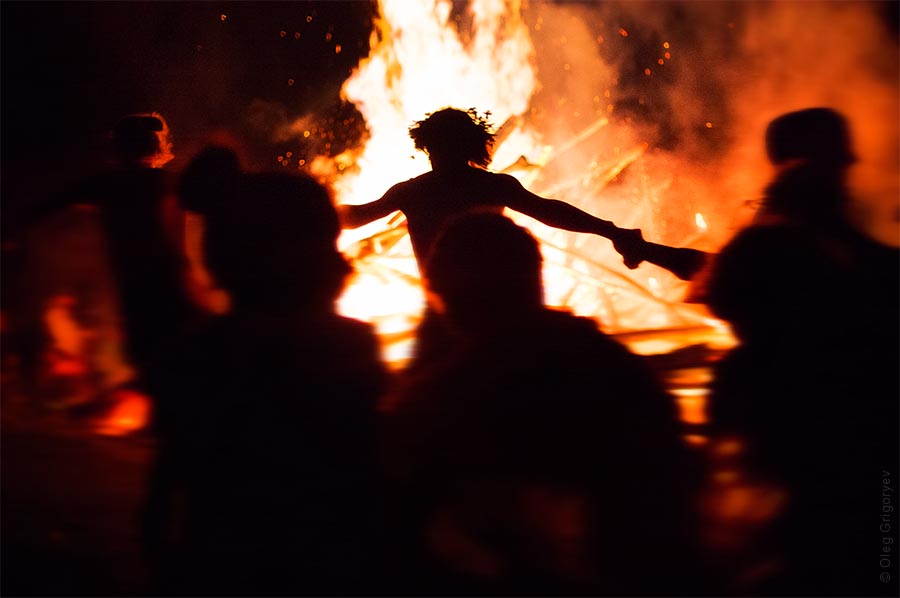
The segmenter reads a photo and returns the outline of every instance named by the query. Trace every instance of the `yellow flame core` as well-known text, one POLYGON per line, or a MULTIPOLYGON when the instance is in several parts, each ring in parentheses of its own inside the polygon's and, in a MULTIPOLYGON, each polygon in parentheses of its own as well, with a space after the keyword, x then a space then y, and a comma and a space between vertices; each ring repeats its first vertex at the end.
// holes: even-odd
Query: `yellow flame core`
POLYGON ((698 229, 704 231, 708 229, 708 225, 703 215, 698 212, 695 216, 695 223, 698 229))
POLYGON ((427 157, 416 152, 408 134, 409 125, 432 112, 448 106, 489 110, 496 124, 526 112, 536 84, 532 44, 517 1, 486 0, 473 3, 471 32, 462 36, 451 18, 451 3, 446 1, 429 2, 402 0, 381 0, 381 16, 375 23, 370 54, 345 83, 342 92, 345 99, 353 102, 365 117, 370 137, 357 161, 358 173, 338 180, 336 192, 341 203, 364 203, 375 199, 392 185, 425 172, 428 168, 427 157))

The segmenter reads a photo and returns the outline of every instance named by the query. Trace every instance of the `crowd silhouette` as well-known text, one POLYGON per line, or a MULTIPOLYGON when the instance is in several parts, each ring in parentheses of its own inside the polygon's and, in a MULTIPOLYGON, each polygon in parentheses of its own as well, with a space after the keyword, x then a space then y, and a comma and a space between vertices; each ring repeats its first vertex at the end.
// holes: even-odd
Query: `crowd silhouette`
POLYGON ((771 122, 764 141, 776 174, 754 223, 716 254, 655 244, 563 202, 536 196, 512 177, 487 171, 493 139, 490 124, 476 112, 447 108, 411 125, 410 136, 431 161, 432 171, 394 186, 372 204, 335 206, 327 187, 307 176, 244 171, 234 150, 211 146, 198 153, 177 179, 162 167, 171 156, 165 120, 158 114, 126 116, 113 131, 118 166, 68 193, 64 202, 89 202, 99 209, 122 307, 128 354, 138 371, 140 385, 154 400, 156 455, 140 528, 155 595, 714 595, 731 591, 701 553, 695 497, 706 471, 682 440, 673 400, 645 361, 599 329, 596 322, 544 305, 541 247, 531 234, 501 214, 505 206, 555 227, 608 237, 629 268, 648 260, 687 280, 708 268, 705 296, 715 314, 732 325, 740 344, 718 364, 712 388, 712 439, 739 439, 750 467, 788 489, 790 505, 768 532, 776 566, 746 591, 758 595, 847 595, 891 591, 878 581, 879 524, 882 472, 897 472, 899 251, 875 242, 851 225, 845 176, 854 159, 848 122, 833 109, 815 108, 786 114, 771 122), (338 315, 335 305, 353 269, 335 243, 342 227, 356 227, 398 211, 404 214, 429 301, 411 364, 397 375, 386 372, 372 326, 338 315), (227 314, 211 314, 198 299, 184 247, 183 219, 188 211, 203 218, 203 266, 231 300, 227 314))

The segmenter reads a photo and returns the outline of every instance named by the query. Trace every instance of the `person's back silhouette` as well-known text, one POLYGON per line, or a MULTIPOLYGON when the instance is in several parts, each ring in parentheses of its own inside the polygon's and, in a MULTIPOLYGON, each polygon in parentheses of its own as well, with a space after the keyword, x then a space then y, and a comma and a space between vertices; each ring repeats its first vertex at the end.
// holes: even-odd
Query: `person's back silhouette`
POLYGON ((183 214, 178 204, 171 175, 162 168, 172 158, 168 127, 162 115, 154 114, 124 116, 111 131, 116 165, 109 171, 78 184, 61 198, 64 203, 88 203, 98 207, 123 315, 127 353, 138 370, 141 383, 157 401, 157 422, 163 417, 163 391, 157 387, 165 374, 156 362, 176 344, 183 331, 199 315, 186 292, 186 264, 183 251, 183 214))
MULTIPOLYGON (((676 487, 681 453, 671 403, 640 359, 598 330, 594 321, 544 307, 539 244, 527 231, 497 213, 471 213, 456 219, 438 238, 427 264, 429 290, 451 329, 452 345, 446 357, 411 375, 388 416, 395 468, 411 490, 409 512, 422 518, 409 524, 424 531, 426 562, 421 571, 444 591, 466 593, 536 592, 549 595, 673 591, 678 581, 663 574, 655 581, 634 575, 644 532, 667 550, 677 544, 682 505, 676 487)), ((678 568, 674 559, 660 565, 673 575, 678 568)))
POLYGON ((375 335, 369 325, 336 315, 333 305, 351 268, 336 248, 338 219, 327 190, 311 179, 277 173, 240 175, 236 188, 216 202, 205 240, 206 256, 211 272, 232 297, 232 311, 188 339, 171 363, 179 379, 178 431, 170 448, 175 465, 170 492, 186 496, 184 539, 180 577, 172 589, 190 594, 269 595, 365 595, 378 592, 372 581, 378 569, 377 548, 373 543, 378 504, 375 438, 375 404, 385 379, 375 335))
POLYGON ((815 108, 786 114, 771 122, 766 133, 767 154, 778 170, 754 224, 740 233, 723 249, 713 267, 708 299, 715 314, 731 323, 741 343, 718 367, 713 396, 713 421, 723 433, 736 433, 749 439, 750 460, 765 474, 773 477, 791 491, 791 506, 779 526, 779 548, 786 554, 785 569, 772 582, 776 593, 808 592, 844 595, 879 591, 877 566, 864 559, 865 547, 878 544, 877 526, 865 527, 867 488, 879 480, 883 471, 897 471, 898 328, 898 299, 900 292, 898 249, 879 245, 851 226, 845 177, 854 160, 847 121, 833 109, 815 108))

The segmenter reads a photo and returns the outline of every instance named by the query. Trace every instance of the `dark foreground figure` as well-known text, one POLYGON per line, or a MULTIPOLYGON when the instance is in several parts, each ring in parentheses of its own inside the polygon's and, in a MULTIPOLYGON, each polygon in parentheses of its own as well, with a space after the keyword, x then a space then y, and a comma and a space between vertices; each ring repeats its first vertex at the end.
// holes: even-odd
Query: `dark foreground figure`
POLYGON ((165 525, 151 541, 158 592, 179 595, 366 595, 378 592, 379 552, 375 545, 379 498, 375 442, 375 403, 384 382, 375 336, 369 326, 334 314, 334 302, 350 269, 335 247, 339 224, 327 191, 309 178, 262 174, 241 176, 237 190, 213 206, 206 238, 207 262, 218 282, 232 295, 233 311, 187 341, 171 360, 179 381, 176 429, 160 457, 169 473, 165 525))
MULTIPOLYGON (((117 122, 110 134, 110 166, 102 173, 78 182, 54 197, 31 215, 33 226, 57 216, 76 223, 85 220, 85 214, 97 214, 102 240, 98 247, 88 248, 99 255, 84 257, 109 265, 117 299, 115 303, 121 312, 125 354, 129 363, 135 367, 137 375, 133 384, 154 399, 155 428, 164 427, 170 403, 165 394, 167 371, 161 360, 179 343, 182 333, 203 320, 202 312, 190 298, 183 244, 184 214, 179 204, 173 175, 163 167, 173 158, 167 122, 160 114, 127 115, 117 122)), ((95 281, 80 281, 75 278, 74 287, 64 291, 78 297, 82 286, 101 284, 95 281)), ((99 309, 96 305, 82 305, 81 310, 99 309)), ((76 245, 75 251, 85 251, 84 247, 76 245)), ((85 303, 98 300, 91 295, 85 303)))
POLYGON ((850 225, 845 175, 854 160, 847 123, 841 115, 829 109, 818 108, 785 114, 769 124, 766 142, 770 159, 778 169, 756 222, 727 245, 716 262, 708 293, 714 312, 731 323, 741 343, 718 368, 713 400, 713 418, 723 435, 735 434, 748 440, 750 463, 790 492, 789 506, 770 536, 778 573, 748 592, 781 595, 896 595, 896 580, 885 584, 880 578, 882 549, 897 540, 896 521, 882 529, 882 513, 883 484, 896 484, 898 457, 898 306, 900 302, 900 256, 897 249, 880 245, 850 225))
POLYGON ((399 520, 405 521, 410 576, 403 591, 417 595, 621 595, 666 594, 683 589, 690 550, 685 534, 687 513, 683 499, 689 486, 670 402, 639 358, 599 331, 593 321, 544 307, 538 243, 529 233, 498 214, 476 213, 459 218, 437 241, 428 264, 430 288, 451 329, 452 345, 445 359, 421 370, 407 381, 388 417, 389 462, 400 485, 399 520), (654 576, 642 573, 648 550, 654 553, 654 576))
POLYGON ((158 377, 166 375, 159 366, 160 358, 178 344, 179 335, 199 317, 186 292, 185 267, 182 245, 183 235, 183 216, 176 196, 173 176, 162 167, 172 158, 167 125, 159 114, 126 116, 117 123, 111 135, 116 165, 106 173, 79 183, 62 198, 65 203, 86 203, 96 206, 99 211, 123 313, 125 340, 128 356, 138 370, 140 381, 153 396, 158 377))

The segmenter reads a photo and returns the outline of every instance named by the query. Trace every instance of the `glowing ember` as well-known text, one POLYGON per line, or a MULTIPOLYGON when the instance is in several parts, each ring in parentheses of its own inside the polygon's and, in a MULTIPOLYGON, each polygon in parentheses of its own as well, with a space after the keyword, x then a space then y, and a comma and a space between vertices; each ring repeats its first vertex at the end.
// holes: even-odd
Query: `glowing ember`
MULTIPOLYGON (((51 298, 44 313, 44 322, 49 335, 52 340, 53 348, 61 355, 70 356, 69 361, 75 360, 84 353, 85 334, 79 325, 72 312, 77 302, 76 298, 70 295, 59 295, 51 298)), ((78 373, 82 373, 83 366, 79 366, 78 373)))
POLYGON ((116 404, 108 415, 97 424, 96 430, 98 434, 110 436, 122 436, 139 431, 146 427, 149 422, 151 413, 151 402, 147 396, 137 392, 124 390, 116 393, 116 404))

